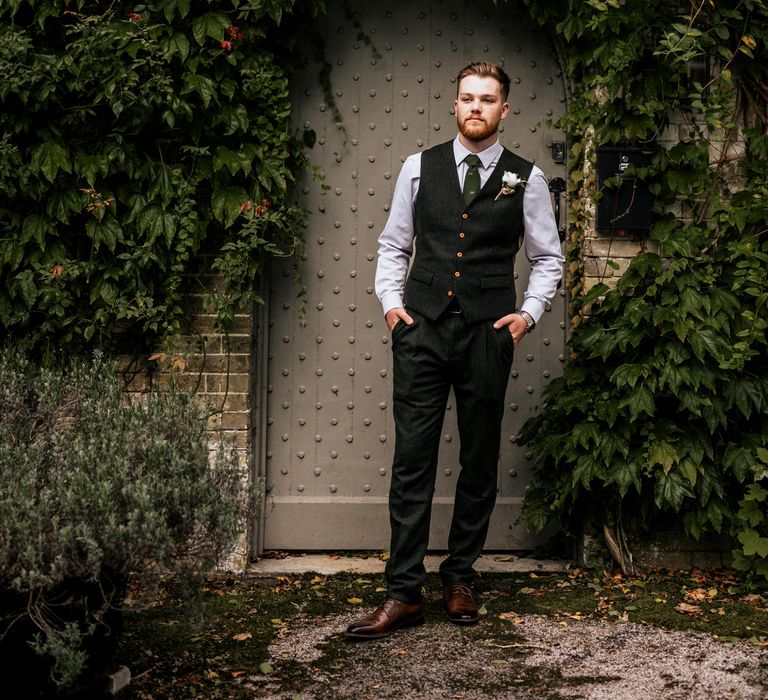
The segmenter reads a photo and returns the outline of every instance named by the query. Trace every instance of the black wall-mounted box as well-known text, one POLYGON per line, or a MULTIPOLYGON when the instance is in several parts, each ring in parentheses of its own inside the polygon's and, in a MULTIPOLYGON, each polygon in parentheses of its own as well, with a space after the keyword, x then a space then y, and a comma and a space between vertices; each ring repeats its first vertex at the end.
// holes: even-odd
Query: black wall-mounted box
POLYGON ((651 161, 651 152, 634 146, 606 145, 597 147, 597 186, 602 195, 597 203, 596 218, 596 226, 599 232, 622 232, 638 234, 645 234, 649 232, 651 223, 651 194, 646 183, 636 178, 634 174, 625 172, 630 164, 636 168, 647 167, 651 161), (605 181, 618 175, 622 177, 619 187, 604 187, 605 181))

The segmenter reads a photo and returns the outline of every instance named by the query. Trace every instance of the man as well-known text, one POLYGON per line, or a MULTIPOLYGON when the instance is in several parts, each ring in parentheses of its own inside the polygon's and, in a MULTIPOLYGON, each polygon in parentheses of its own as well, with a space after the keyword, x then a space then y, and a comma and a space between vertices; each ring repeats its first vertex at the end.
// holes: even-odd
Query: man
POLYGON ((496 496, 499 447, 506 388, 515 346, 531 331, 558 287, 563 261, 546 178, 541 170, 501 146, 497 128, 508 113, 509 78, 498 65, 474 62, 458 73, 455 109, 459 133, 454 140, 408 157, 398 177, 389 220, 380 237, 376 286, 392 341, 396 440, 389 498, 391 533, 390 557, 386 566, 387 598, 373 613, 349 625, 346 636, 364 639, 383 637, 402 627, 423 624, 424 612, 421 594, 441 429, 450 387, 454 389, 460 440, 460 471, 448 544, 449 554, 440 567, 447 618, 457 625, 478 622, 478 608, 472 594, 473 564, 482 551, 496 496), (513 268, 515 256, 522 243, 532 267, 528 288, 517 310, 513 268), (408 268, 415 241, 417 251, 409 275, 408 268))

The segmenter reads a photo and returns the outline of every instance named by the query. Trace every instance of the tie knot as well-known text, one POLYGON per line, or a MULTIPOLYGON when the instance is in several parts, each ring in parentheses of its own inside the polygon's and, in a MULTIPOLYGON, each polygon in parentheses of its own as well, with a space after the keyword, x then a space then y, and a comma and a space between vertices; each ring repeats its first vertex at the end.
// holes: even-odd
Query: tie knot
POLYGON ((477 168, 481 163, 481 159, 475 154, 469 154, 464 160, 470 168, 477 168))

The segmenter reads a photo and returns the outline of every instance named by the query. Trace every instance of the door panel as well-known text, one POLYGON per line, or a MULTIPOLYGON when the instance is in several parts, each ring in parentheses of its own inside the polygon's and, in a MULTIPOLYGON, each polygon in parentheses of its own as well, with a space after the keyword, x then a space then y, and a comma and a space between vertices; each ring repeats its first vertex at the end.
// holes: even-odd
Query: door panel
MULTIPOLYGON (((264 547, 292 549, 386 549, 389 539, 387 496, 394 437, 391 402, 391 350, 389 337, 373 287, 378 236, 387 219, 394 183, 407 155, 455 137, 455 74, 472 59, 502 63, 512 79, 509 114, 501 140, 510 149, 537 163, 550 178, 565 175, 564 166, 552 163, 549 143, 565 139, 543 123, 565 111, 563 81, 549 42, 510 1, 497 8, 455 0, 406 2, 362 0, 348 4, 355 12, 348 17, 339 3, 332 3, 319 31, 326 39, 326 57, 333 67, 331 84, 344 124, 338 124, 318 82, 318 65, 311 65, 299 76, 295 88, 298 129, 314 129, 318 141, 309 154, 323 180, 306 177, 302 187, 302 201, 309 211, 305 255, 299 263, 304 293, 299 300, 289 261, 273 265, 270 282, 265 524, 264 547), (371 46, 361 39, 355 21, 373 42, 371 46)), ((525 420, 539 410, 543 386, 561 373, 565 355, 566 301, 560 293, 531 336, 519 347, 510 379, 499 467, 499 496, 486 547, 493 550, 527 549, 538 541, 515 523, 530 474, 530 453, 514 437, 525 420)), ((445 549, 457 474, 459 443, 451 398, 445 419, 433 513, 430 547, 445 549)), ((525 259, 516 273, 520 298, 528 275, 525 259)))

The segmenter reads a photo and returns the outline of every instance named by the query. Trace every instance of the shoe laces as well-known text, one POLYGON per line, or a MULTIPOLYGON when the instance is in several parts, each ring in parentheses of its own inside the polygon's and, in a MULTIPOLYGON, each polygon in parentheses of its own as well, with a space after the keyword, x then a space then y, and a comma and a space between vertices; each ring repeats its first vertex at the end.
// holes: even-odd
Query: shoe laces
POLYGON ((453 594, 458 594, 467 597, 472 598, 472 593, 471 589, 467 586, 463 584, 453 584, 449 586, 449 591, 453 594))

